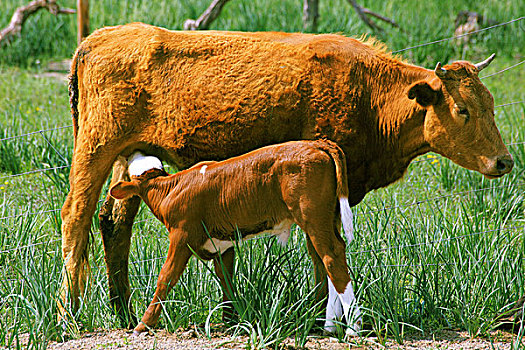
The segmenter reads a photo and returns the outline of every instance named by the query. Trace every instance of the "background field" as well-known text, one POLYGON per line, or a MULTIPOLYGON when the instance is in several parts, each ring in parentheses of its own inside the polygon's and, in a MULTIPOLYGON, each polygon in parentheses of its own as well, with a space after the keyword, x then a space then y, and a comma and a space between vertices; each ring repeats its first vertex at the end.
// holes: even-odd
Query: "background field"
MULTIPOLYGON (((478 174, 460 168, 447 160, 431 153, 412 162, 403 182, 369 194, 355 209, 356 239, 348 247, 348 258, 360 302, 365 309, 365 321, 382 342, 389 338, 401 343, 409 331, 430 335, 440 329, 464 329, 472 336, 487 336, 494 325, 494 317, 525 293, 525 109, 524 64, 498 74, 503 69, 522 62, 525 55, 525 19, 475 35, 467 51, 449 41, 400 52, 402 56, 415 63, 431 68, 439 61, 446 62, 462 58, 477 61, 496 51, 499 57, 483 72, 484 82, 495 97, 497 123, 516 163, 512 173, 498 180, 488 181, 478 174)), ((56 321, 57 295, 62 264, 60 249, 60 209, 68 189, 67 179, 72 149, 72 135, 66 80, 43 75, 47 62, 70 57, 76 47, 75 16, 54 17, 43 10, 27 22, 21 38, 0 50, 0 346, 18 347, 21 338, 32 347, 45 348, 48 340, 79 334, 80 324, 69 324, 65 333, 56 321)), ((286 247, 279 246, 274 238, 259 239, 240 246, 236 269, 237 309, 241 316, 239 333, 248 334, 252 348, 276 345, 288 336, 303 344, 317 317, 310 276, 311 264, 307 256, 303 234, 297 230, 286 247)), ((476 11, 498 22, 506 22, 525 15, 525 3, 521 1, 369 1, 359 3, 396 20, 404 30, 390 29, 375 35, 395 51, 453 35, 455 15, 461 10, 476 11)), ((193 259, 182 280, 170 295, 161 326, 172 331, 191 324, 216 323, 220 317, 218 284, 210 270, 210 266, 193 259)), ((206 7, 209 1, 118 1, 105 0, 91 3, 91 28, 138 21, 179 29, 186 18, 196 18, 206 7)), ((151 299, 167 245, 166 231, 152 216, 146 208, 142 208, 134 228, 131 259, 133 304, 140 315, 151 299)), ((212 29, 301 31, 301 2, 297 0, 233 0, 212 29)), ((90 290, 80 311, 81 330, 108 329, 119 327, 107 301, 107 283, 97 219, 93 219, 91 259, 93 277, 90 290)), ((345 0, 321 0, 319 30, 357 36, 369 32, 345 0)), ((6 26, 14 9, 26 1, 2 0, 0 12, 0 29, 6 26)), ((61 6, 74 7, 74 1, 60 1, 61 6)), ((523 343, 521 332, 516 339, 516 344, 523 343)))

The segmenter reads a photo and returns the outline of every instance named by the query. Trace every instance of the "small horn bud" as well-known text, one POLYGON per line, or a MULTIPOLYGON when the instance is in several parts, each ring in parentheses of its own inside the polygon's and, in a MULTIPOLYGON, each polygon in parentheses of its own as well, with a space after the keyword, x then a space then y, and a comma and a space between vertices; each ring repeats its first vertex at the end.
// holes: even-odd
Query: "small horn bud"
POLYGON ((440 78, 445 78, 447 74, 447 70, 443 68, 442 69, 441 62, 438 62, 435 69, 435 74, 440 78))
POLYGON ((484 69, 485 68, 492 62, 496 55, 494 52, 491 56, 490 56, 485 60, 481 62, 474 65, 478 70, 478 72, 484 69))

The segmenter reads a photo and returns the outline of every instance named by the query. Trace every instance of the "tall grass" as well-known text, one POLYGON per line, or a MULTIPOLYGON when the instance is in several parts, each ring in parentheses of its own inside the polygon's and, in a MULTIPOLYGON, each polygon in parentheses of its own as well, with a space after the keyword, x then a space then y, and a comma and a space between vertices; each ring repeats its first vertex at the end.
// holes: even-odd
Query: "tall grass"
MULTIPOLYGON (((484 336, 494 327, 493 318, 517 299, 525 289, 525 143, 524 103, 496 108, 496 121, 515 160, 515 170, 499 180, 488 181, 479 174, 462 169, 437 155, 424 156, 411 163, 404 181, 369 194, 355 209, 356 239, 348 247, 348 260, 358 298, 365 309, 365 324, 382 343, 391 338, 401 343, 410 332, 430 333, 447 328, 466 330, 473 336, 484 336)), ((67 177, 72 145, 71 127, 19 137, 14 136, 70 124, 66 82, 53 78, 34 77, 46 60, 69 57, 75 48, 74 18, 62 16, 55 18, 44 11, 29 20, 21 38, 0 50, 0 239, 0 346, 44 348, 49 340, 77 336, 79 331, 116 328, 119 324, 108 303, 107 280, 97 219, 94 220, 91 253, 92 279, 79 313, 78 324, 71 324, 65 335, 56 320, 58 290, 61 278, 60 223, 59 209, 68 190, 67 177), (59 168, 30 175, 14 176, 24 171, 59 168)), ((260 239, 237 246, 233 301, 240 320, 230 331, 248 335, 251 348, 277 347, 287 336, 295 339, 302 346, 315 328, 315 320, 321 318, 314 300, 315 289, 303 233, 297 229, 286 247, 279 246, 272 238, 260 239)), ((480 2, 360 1, 362 5, 395 19, 405 30, 390 29, 377 35, 394 50, 452 35, 454 15, 460 10, 469 9, 501 22, 517 17, 525 8, 522 2, 480 2)), ((209 265, 192 258, 183 276, 165 303, 161 326, 173 331, 196 324, 202 332, 221 320, 220 287, 209 265)), ((143 207, 140 211, 134 229, 130 261, 133 306, 140 316, 153 296, 157 277, 166 255, 168 241, 166 229, 143 207)), ((159 2, 102 0, 91 4, 91 23, 93 28, 139 20, 179 30, 185 18, 196 18, 208 4, 208 0, 159 2)), ((300 1, 233 1, 225 9, 213 29, 299 31, 302 27, 300 1)), ((478 35, 464 58, 478 59, 495 50, 499 57, 487 70, 487 75, 523 59, 522 23, 516 23, 478 35)), ((319 30, 357 35, 368 31, 344 0, 321 1, 319 30)), ((498 104, 523 100, 525 72, 521 66, 508 72, 484 80, 498 104)), ((402 53, 416 63, 433 66, 437 60, 446 61, 461 57, 464 52, 448 42, 402 53)), ((3 1, 0 27, 5 26, 13 9, 25 1, 3 1)), ((60 1, 60 5, 74 7, 74 1, 60 1)))

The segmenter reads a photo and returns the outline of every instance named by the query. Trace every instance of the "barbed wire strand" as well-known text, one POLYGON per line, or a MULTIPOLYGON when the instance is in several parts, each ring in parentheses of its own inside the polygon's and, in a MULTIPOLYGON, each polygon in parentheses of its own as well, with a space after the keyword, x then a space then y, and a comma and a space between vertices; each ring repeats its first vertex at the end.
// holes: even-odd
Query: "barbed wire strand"
POLYGON ((494 108, 504 107, 518 104, 522 104, 525 103, 525 101, 514 101, 516 102, 512 102, 499 105, 495 106, 494 108))
POLYGON ((494 189, 504 188, 514 186, 518 188, 525 187, 525 183, 521 184, 512 184, 497 186, 465 191, 457 192, 444 195, 438 196, 433 197, 422 200, 418 200, 411 203, 402 204, 394 206, 389 206, 379 209, 370 210, 364 212, 365 214, 381 212, 387 210, 402 208, 413 206, 428 202, 437 201, 437 200, 457 196, 461 196, 466 194, 470 194, 480 192, 488 191, 494 189))
POLYGON ((44 132, 40 132, 40 134, 42 137, 47 143, 62 159, 65 163, 69 165, 69 163, 68 159, 66 159, 58 149, 56 149, 49 139, 44 135, 44 132))
POLYGON ((512 230, 525 228, 525 224, 521 226, 517 226, 507 227, 476 232, 471 233, 457 236, 449 237, 444 238, 427 242, 423 242, 406 245, 390 246, 381 248, 364 250, 349 252, 351 254, 355 255, 367 253, 378 252, 401 249, 416 247, 421 246, 426 246, 435 245, 441 243, 465 238, 485 234, 491 232, 500 232, 512 230))
POLYGON ((472 35, 499 27, 507 25, 525 19, 525 15, 524 17, 520 17, 509 21, 491 26, 467 33, 442 39, 437 40, 413 46, 392 52, 394 54, 417 48, 435 44, 452 40, 466 36, 472 35))
MULTIPOLYGON (((56 208, 52 209, 29 213, 16 214, 8 216, 0 217, 0 220, 3 220, 15 218, 29 216, 33 216, 55 212, 61 211, 61 208, 56 208)), ((102 203, 105 199, 100 199, 98 202, 98 204, 102 203)))
POLYGON ((481 77, 480 78, 480 79, 484 79, 490 77, 500 74, 516 67, 517 67, 522 64, 525 63, 525 60, 524 60, 520 62, 516 64, 515 64, 497 72, 481 77))
POLYGON ((65 166, 61 166, 49 168, 45 168, 37 169, 21 173, 9 175, 4 176, 0 177, 0 180, 3 180, 22 176, 27 175, 39 173, 50 171, 59 170, 72 167, 70 166, 72 165, 63 165, 65 166))
POLYGON ((10 253, 15 251, 19 251, 25 249, 42 245, 46 244, 50 244, 55 243, 61 241, 61 239, 54 239, 54 240, 42 242, 34 243, 22 246, 15 247, 8 249, 0 251, 0 254, 5 254, 10 253))
POLYGON ((58 130, 62 129, 69 128, 73 127, 73 125, 69 125, 65 126, 62 126, 48 129, 44 129, 37 131, 19 135, 12 136, 0 139, 0 141, 5 141, 14 139, 19 138, 26 137, 32 135, 50 131, 58 130))

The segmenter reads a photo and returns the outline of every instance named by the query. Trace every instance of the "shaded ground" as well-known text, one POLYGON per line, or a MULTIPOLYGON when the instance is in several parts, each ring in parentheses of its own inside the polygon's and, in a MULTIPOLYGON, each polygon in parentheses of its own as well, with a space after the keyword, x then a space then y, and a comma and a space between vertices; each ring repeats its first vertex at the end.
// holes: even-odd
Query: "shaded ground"
MULTIPOLYGON (((49 344, 48 349, 141 349, 187 349, 191 350, 220 349, 248 349, 248 337, 234 337, 223 334, 215 334, 210 340, 202 334, 197 334, 195 330, 190 329, 171 334, 162 330, 153 335, 144 334, 139 336, 134 336, 127 331, 121 330, 102 331, 83 334, 81 338, 72 340, 62 343, 53 342, 49 344)), ((499 349, 504 350, 512 348, 512 343, 518 339, 516 335, 502 331, 493 332, 486 338, 471 339, 466 332, 460 332, 448 330, 424 337, 413 336, 405 338, 405 342, 402 346, 390 340, 383 347, 379 344, 377 338, 360 338, 346 344, 340 343, 336 339, 327 337, 310 337, 305 349, 325 349, 329 350, 356 349, 382 349, 386 348, 395 349, 462 349, 466 350, 479 349, 499 349)), ((282 348, 287 350, 296 349, 293 339, 288 339, 282 348)), ((521 337, 521 345, 516 348, 524 348, 525 340, 521 337)))

